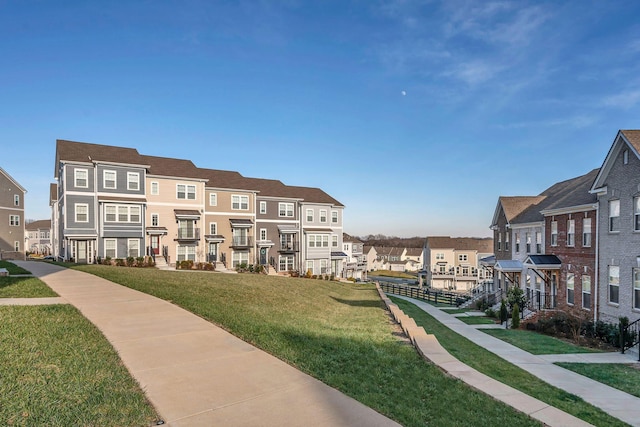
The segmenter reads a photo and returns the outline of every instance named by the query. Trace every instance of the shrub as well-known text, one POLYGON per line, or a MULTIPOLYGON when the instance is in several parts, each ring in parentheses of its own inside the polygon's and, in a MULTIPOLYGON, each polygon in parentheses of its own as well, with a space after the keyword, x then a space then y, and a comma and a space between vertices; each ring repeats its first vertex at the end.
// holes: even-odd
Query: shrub
POLYGON ((112 260, 111 257, 107 256, 102 260, 103 265, 110 265, 112 264, 112 260))
POLYGON ((126 265, 125 260, 121 258, 116 258, 118 259, 115 259, 116 266, 124 266, 126 265))
POLYGON ((209 271, 214 271, 215 269, 215 265, 213 263, 209 262, 208 262, 204 264, 204 270, 209 271))
POLYGON ((518 329, 520 325, 520 317, 519 304, 516 303, 513 308, 512 315, 512 329, 518 329))
POLYGON ((150 256, 147 259, 147 266, 150 267, 155 267, 155 263, 154 259, 150 256))
POLYGON ((506 304, 506 300, 502 299, 500 309, 500 313, 499 311, 500 317, 500 322, 502 323, 507 321, 508 319, 508 312, 506 304))
POLYGON ((485 315, 489 317, 495 318, 497 317, 497 313, 491 308, 487 308, 485 311, 485 315))
POLYGON ((312 278, 313 275, 311 269, 308 269, 305 274, 305 277, 308 278, 312 278))
POLYGON ((126 264, 128 267, 132 267, 133 266, 135 262, 135 258, 130 256, 126 258, 126 264))
POLYGON ((145 264, 145 258, 143 257, 136 257, 136 266, 139 267, 143 267, 145 264))
POLYGON ((176 262, 176 269, 190 270, 193 268, 194 264, 195 263, 191 260, 184 260, 176 262))
POLYGON ((526 296, 525 298, 524 292, 520 287, 516 286, 512 286, 507 292, 507 302, 511 311, 515 305, 519 305, 519 311, 523 310, 525 306, 526 300, 526 296))

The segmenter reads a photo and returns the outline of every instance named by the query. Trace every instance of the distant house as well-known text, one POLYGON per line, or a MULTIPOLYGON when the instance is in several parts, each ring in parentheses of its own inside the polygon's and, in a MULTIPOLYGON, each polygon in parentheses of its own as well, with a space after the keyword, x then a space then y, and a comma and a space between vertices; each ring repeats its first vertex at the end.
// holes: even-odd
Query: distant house
POLYGON ((405 248, 401 258, 402 261, 406 261, 406 270, 415 272, 422 268, 423 264, 423 248, 405 248))
POLYGON ((0 168, 0 259, 24 259, 25 255, 24 202, 26 190, 2 168, 0 168))
POLYGON ((25 225, 25 244, 26 250, 33 254, 42 255, 52 255, 51 230, 51 220, 44 220, 32 221, 25 225))
POLYGON ((353 278, 362 280, 366 279, 367 273, 367 258, 364 252, 364 246, 362 241, 343 232, 343 251, 347 256, 343 272, 344 278, 353 278))
POLYGON ((427 237, 423 250, 424 268, 426 276, 427 285, 433 288, 463 291, 468 291, 473 289, 482 281, 491 277, 491 273, 480 266, 479 260, 492 254, 493 241, 489 238, 453 238, 446 236, 427 237))

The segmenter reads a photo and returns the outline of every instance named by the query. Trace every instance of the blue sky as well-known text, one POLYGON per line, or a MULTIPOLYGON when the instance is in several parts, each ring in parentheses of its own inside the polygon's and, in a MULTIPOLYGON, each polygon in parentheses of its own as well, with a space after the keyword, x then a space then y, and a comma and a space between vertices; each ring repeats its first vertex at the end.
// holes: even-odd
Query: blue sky
POLYGON ((345 232, 355 235, 384 234, 404 237, 433 235, 490 236, 489 226, 499 195, 534 195, 558 181, 578 176, 600 166, 618 130, 639 128, 640 89, 640 3, 608 1, 388 1, 196 1, 59 2, 0 0, 0 165, 27 189, 26 218, 49 218, 48 187, 53 177, 56 138, 137 148, 143 154, 191 159, 200 167, 235 170, 247 176, 282 180, 286 184, 321 188, 345 204, 345 232))

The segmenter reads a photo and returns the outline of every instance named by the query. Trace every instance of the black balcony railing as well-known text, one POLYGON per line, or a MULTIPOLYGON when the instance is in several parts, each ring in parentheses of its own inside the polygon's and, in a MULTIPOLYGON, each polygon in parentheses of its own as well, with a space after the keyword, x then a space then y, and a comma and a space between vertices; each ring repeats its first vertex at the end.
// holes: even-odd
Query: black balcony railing
POLYGON ((290 242, 280 243, 278 251, 281 252, 298 252, 299 250, 299 242, 295 241, 290 242))
POLYGON ((199 240, 200 238, 200 229, 198 228, 179 228, 177 234, 177 240, 199 240))
POLYGON ((239 237, 237 236, 232 238, 231 242, 231 246, 235 248, 244 248, 251 247, 252 245, 252 238, 248 236, 241 236, 239 237))

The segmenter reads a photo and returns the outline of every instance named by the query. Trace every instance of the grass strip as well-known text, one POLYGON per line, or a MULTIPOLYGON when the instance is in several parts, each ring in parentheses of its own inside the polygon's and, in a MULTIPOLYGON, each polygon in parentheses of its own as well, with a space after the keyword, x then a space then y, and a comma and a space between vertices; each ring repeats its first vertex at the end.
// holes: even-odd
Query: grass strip
POLYGON ((23 274, 31 274, 31 272, 21 267, 20 267, 13 263, 5 260, 0 260, 0 268, 6 268, 8 271, 10 275, 23 274))
POLYGON ((64 427, 74 426, 147 426, 157 419, 157 414, 119 359, 117 354, 100 332, 73 307, 68 305, 51 305, 47 306, 0 306, 0 403, 0 419, 3 425, 64 427))
POLYGON ((228 330, 236 335, 406 426, 515 425, 532 426, 538 423, 508 406, 470 388, 460 381, 443 374, 440 369, 422 359, 407 341, 399 339, 403 334, 389 316, 373 285, 246 274, 231 274, 196 272, 190 273, 92 265, 77 268, 170 301, 228 330))
POLYGON ((632 395, 640 398, 640 370, 637 365, 623 364, 578 363, 558 362, 555 364, 602 383, 632 395))
POLYGON ((12 277, 0 277, 0 298, 27 298, 50 297, 56 297, 59 296, 43 282, 40 279, 32 277, 12 277))
POLYGON ((478 325, 489 324, 493 325, 497 323, 496 322, 494 318, 485 317, 477 316, 458 316, 460 317, 455 317, 466 324, 471 325, 478 325))
POLYGON ((427 333, 435 335, 442 346, 452 355, 464 363, 496 380, 514 388, 596 426, 626 426, 627 424, 583 400, 579 397, 548 384, 537 377, 512 364, 456 333, 419 308, 414 304, 402 299, 391 296, 390 297, 408 316, 413 318, 418 326, 422 326, 427 333))
POLYGON ((482 331, 496 338, 500 339, 532 354, 538 355, 545 354, 566 354, 602 352, 599 350, 575 345, 561 340, 554 337, 530 331, 518 329, 484 329, 482 331))

